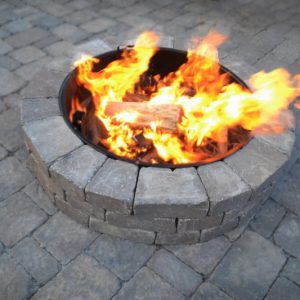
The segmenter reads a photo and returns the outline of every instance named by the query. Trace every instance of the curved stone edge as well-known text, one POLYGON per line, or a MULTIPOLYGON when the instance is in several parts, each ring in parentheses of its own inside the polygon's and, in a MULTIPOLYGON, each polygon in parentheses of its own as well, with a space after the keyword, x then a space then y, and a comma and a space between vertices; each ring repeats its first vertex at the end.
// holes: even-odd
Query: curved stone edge
MULTIPOLYGON (((292 130, 274 138, 257 137, 241 150, 225 160, 197 168, 197 173, 195 168, 178 169, 173 172, 169 169, 143 168, 139 170, 135 165, 109 159, 88 146, 84 146, 66 125, 59 112, 57 98, 47 91, 50 96, 24 100, 22 106, 22 121, 27 147, 30 152, 29 164, 36 174, 45 191, 62 211, 79 222, 97 231, 143 243, 172 244, 204 242, 219 235, 223 234, 247 222, 253 217, 258 206, 266 200, 279 176, 281 170, 291 152, 294 136, 292 130), (241 169, 239 160, 247 164, 251 156, 250 164, 256 168, 264 167, 260 181, 254 180, 241 169), (146 191, 142 192, 143 184, 150 191, 156 190, 158 192, 163 188, 165 179, 165 184, 172 183, 167 193, 160 194, 160 198, 149 198, 146 191), (116 179, 109 170, 114 167, 127 175, 116 179), (215 187, 209 178, 213 177, 217 183, 227 178, 231 180, 215 187), (59 146, 48 149, 46 141, 58 142, 59 146), (120 186, 125 186, 122 195, 116 195, 114 189, 120 186), (55 141, 54 126, 59 134, 64 139, 55 141), (233 193, 227 188, 233 183, 237 188, 233 193), (112 189, 107 188, 111 180, 115 180, 112 189), (82 168, 86 168, 87 172, 81 175, 82 168), (79 159, 85 156, 89 153, 89 159, 79 159), (76 161, 78 165, 70 171, 76 161), (153 184, 151 177, 158 180, 153 184), (215 196, 221 194, 221 201, 215 196), (195 189, 197 193, 190 192, 195 189)), ((227 64, 239 77, 246 78, 231 67, 227 64)), ((57 71, 50 70, 50 76, 56 76, 57 71)), ((67 76, 67 66, 64 71, 58 72, 67 76)), ((243 63, 243 73, 247 69, 243 63)))

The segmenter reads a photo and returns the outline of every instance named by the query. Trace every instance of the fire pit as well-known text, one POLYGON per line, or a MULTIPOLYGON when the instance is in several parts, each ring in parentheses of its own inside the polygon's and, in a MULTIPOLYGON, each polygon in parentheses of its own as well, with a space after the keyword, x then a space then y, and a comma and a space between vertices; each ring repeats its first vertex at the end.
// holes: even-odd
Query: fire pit
MULTIPOLYGON (((132 48, 118 49, 79 62, 76 69, 69 74, 48 70, 49 76, 66 76, 58 96, 50 94, 45 97, 25 99, 22 104, 22 120, 26 144, 30 153, 29 164, 43 187, 55 204, 69 216, 97 231, 145 243, 170 244, 203 242, 247 223, 253 217, 258 206, 267 199, 287 162, 293 146, 295 136, 292 131, 282 129, 287 126, 287 107, 294 95, 282 96, 288 98, 281 107, 286 113, 278 113, 268 125, 262 121, 259 127, 257 121, 268 116, 259 115, 252 104, 259 97, 266 101, 263 94, 256 91, 252 93, 242 79, 248 72, 253 73, 250 67, 228 56, 223 67, 216 62, 214 48, 220 43, 220 39, 212 39, 213 49, 208 46, 210 56, 206 56, 207 46, 193 53, 166 48, 132 48), (199 63, 198 77, 191 80, 190 75, 196 70, 191 67, 191 61, 199 63), (262 132, 275 129, 278 133, 255 137, 256 131, 262 132), (240 118, 241 110, 247 119, 247 127, 240 118), (217 121, 221 115, 226 125, 220 127, 217 121), (137 72, 123 77, 138 64, 137 72), (196 126, 205 119, 206 130, 196 126), (117 82, 110 81, 121 74, 123 78, 117 82), (241 106, 240 98, 249 100, 246 105, 241 106), (116 64, 122 69, 111 73, 116 64), (231 102, 226 101, 230 92, 231 102)), ((260 78, 256 77, 256 88, 260 83, 260 78)), ((203 41, 202 46, 210 45, 203 41)))

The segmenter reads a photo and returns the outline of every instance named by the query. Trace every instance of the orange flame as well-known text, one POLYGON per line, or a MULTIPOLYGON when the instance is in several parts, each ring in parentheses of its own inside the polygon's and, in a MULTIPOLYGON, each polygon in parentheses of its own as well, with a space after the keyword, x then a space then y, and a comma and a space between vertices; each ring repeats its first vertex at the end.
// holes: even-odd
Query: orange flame
MULTIPOLYGON (((148 70, 150 61, 158 49, 156 45, 159 38, 154 32, 145 32, 139 36, 135 45, 131 51, 125 49, 120 60, 115 60, 99 72, 92 71, 94 66, 100 59, 89 57, 76 63, 78 70, 77 82, 91 92, 96 109, 96 115, 108 132, 109 136, 100 140, 110 151, 118 155, 129 158, 135 158, 141 153, 145 152, 144 148, 138 145, 135 136, 142 134, 144 138, 151 142, 161 160, 175 164, 197 162, 211 159, 210 155, 201 149, 212 141, 217 145, 217 154, 228 151, 228 130, 237 126, 250 131, 263 133, 282 132, 290 123, 282 116, 282 112, 287 110, 289 105, 300 93, 300 74, 293 78, 285 69, 277 69, 268 73, 262 71, 252 76, 249 80, 253 93, 238 84, 230 82, 229 74, 220 72, 217 48, 227 39, 217 32, 209 32, 207 36, 201 40, 195 40, 196 48, 188 50, 187 61, 176 72, 170 73, 161 79, 156 75, 157 87, 149 96, 149 104, 164 104, 179 105, 182 109, 182 117, 178 123, 176 132, 167 132, 160 130, 157 122, 152 122, 150 127, 133 129, 128 124, 128 120, 132 121, 137 118, 138 112, 126 111, 112 117, 105 114, 105 109, 108 102, 123 102, 126 93, 134 93, 142 75, 148 70)), ((82 109, 77 105, 73 106, 71 112, 82 109)), ((299 101, 295 106, 300 108, 299 101)))

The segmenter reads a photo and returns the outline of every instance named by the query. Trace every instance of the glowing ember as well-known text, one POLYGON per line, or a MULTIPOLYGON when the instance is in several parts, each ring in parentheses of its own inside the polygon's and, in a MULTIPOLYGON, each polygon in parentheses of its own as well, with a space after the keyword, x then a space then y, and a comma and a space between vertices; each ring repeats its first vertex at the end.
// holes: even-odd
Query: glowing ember
MULTIPOLYGON (((119 156, 131 159, 140 159, 147 162, 156 163, 160 162, 178 164, 209 162, 217 159, 225 153, 229 154, 235 151, 247 138, 249 131, 257 133, 266 133, 283 132, 290 124, 290 120, 283 112, 287 111, 289 105, 300 93, 300 82, 299 77, 292 78, 285 69, 277 69, 268 73, 262 71, 250 77, 249 82, 253 92, 232 81, 229 74, 220 71, 217 49, 224 41, 225 37, 215 32, 210 32, 205 38, 195 41, 195 48, 188 50, 187 61, 175 71, 163 76, 157 75, 153 76, 148 73, 150 61, 158 50, 156 46, 159 38, 154 32, 145 32, 139 36, 133 49, 123 51, 120 59, 115 60, 99 71, 92 70, 99 62, 99 58, 85 57, 76 63, 77 69, 77 83, 90 92, 93 105, 93 120, 100 132, 97 136, 93 136, 94 142, 102 144, 111 152, 119 156)), ((72 101, 69 117, 72 123, 77 112, 87 113, 89 101, 81 101, 75 96, 72 101)), ((85 126, 90 126, 91 121, 87 121, 85 126)), ((300 107, 299 101, 295 106, 300 107)))

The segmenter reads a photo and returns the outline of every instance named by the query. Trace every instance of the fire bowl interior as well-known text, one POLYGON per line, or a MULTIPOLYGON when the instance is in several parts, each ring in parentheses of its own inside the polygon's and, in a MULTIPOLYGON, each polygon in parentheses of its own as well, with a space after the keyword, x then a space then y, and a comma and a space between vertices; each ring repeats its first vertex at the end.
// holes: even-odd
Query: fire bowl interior
MULTIPOLYGON (((257 207, 267 199, 281 176, 281 171, 289 165, 288 160, 293 147, 295 136, 293 131, 288 130, 281 134, 267 137, 255 137, 244 147, 230 156, 220 161, 196 167, 187 167, 178 169, 145 167, 111 158, 83 142, 66 123, 59 108, 57 93, 62 80, 69 72, 67 67, 65 71, 44 70, 31 82, 31 89, 35 84, 36 98, 27 98, 22 101, 22 126, 29 155, 28 165, 35 173, 39 182, 56 206, 70 217, 94 230, 134 241, 152 244, 176 244, 204 242, 237 228, 243 227, 255 214, 257 207), (53 85, 56 81, 60 85, 53 85)), ((252 72, 250 67, 229 56, 226 59, 226 65, 241 77, 248 72, 252 72)), ((109 52, 107 56, 116 55, 116 52, 109 52)), ((171 51, 174 55, 178 55, 179 51, 171 51)), ((70 74, 64 86, 70 80, 70 74)))
MULTIPOLYGON (((134 159, 119 156, 110 151, 99 141, 94 141, 90 130, 86 132, 81 128, 83 113, 75 113, 73 117, 73 123, 69 118, 72 100, 75 98, 82 102, 91 97, 90 92, 76 83, 76 79, 77 69, 74 69, 65 79, 61 87, 59 94, 59 103, 62 114, 66 122, 73 132, 85 143, 111 158, 127 161, 142 166, 148 166, 174 168, 196 166, 219 160, 229 156, 247 144, 251 138, 250 132, 240 127, 230 129, 228 134, 229 144, 228 150, 224 153, 220 153, 211 156, 204 160, 194 163, 178 164, 174 164, 162 161, 154 164, 144 159, 148 154, 134 159)), ((161 47, 151 59, 149 70, 145 77, 159 74, 162 78, 166 75, 177 70, 183 64, 187 61, 187 52, 174 49, 161 47)), ((121 58, 122 50, 118 49, 97 56, 101 61, 93 67, 96 73, 101 70, 110 63, 121 58)), ((231 71, 222 65, 219 72, 229 74, 230 82, 235 82, 247 89, 249 89, 243 80, 241 79, 231 71)), ((94 111, 93 103, 89 103, 89 109, 94 111)))

